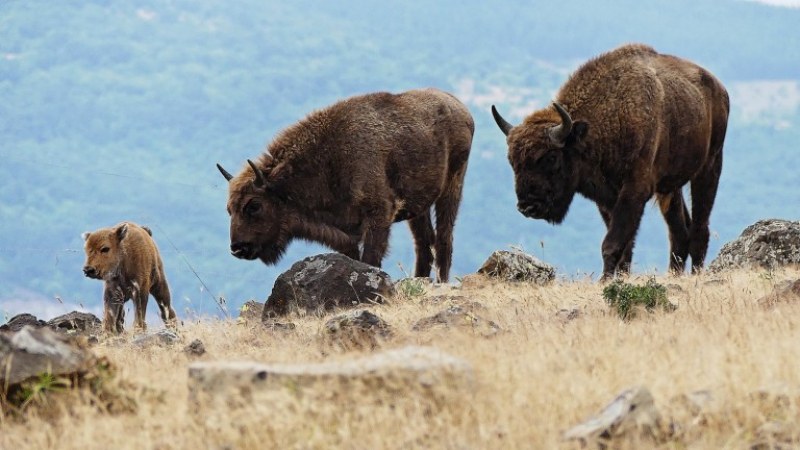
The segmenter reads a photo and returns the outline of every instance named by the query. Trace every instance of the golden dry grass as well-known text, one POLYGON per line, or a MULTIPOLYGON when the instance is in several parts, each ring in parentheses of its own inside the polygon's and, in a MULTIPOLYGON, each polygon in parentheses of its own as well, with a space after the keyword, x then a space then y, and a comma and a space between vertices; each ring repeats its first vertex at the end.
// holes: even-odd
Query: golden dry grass
MULTIPOLYGON (((754 271, 675 278, 659 277, 658 281, 669 286, 669 299, 680 307, 673 313, 659 312, 624 323, 604 304, 601 284, 582 281, 560 281, 545 287, 494 282, 484 278, 471 279, 459 288, 441 287, 429 290, 424 297, 398 298, 389 304, 369 308, 392 325, 396 335, 382 346, 387 349, 412 344, 433 346, 471 363, 476 375, 471 389, 448 393, 449 402, 432 407, 412 397, 369 401, 359 393, 310 397, 285 395, 242 411, 213 412, 213 424, 197 418, 205 413, 188 404, 187 367, 194 360, 182 353, 182 347, 135 349, 127 343, 102 342, 93 349, 118 367, 119 378, 135 386, 127 392, 139 404, 136 413, 107 414, 94 408, 86 401, 73 401, 55 418, 32 411, 24 418, 0 418, 0 449, 27 449, 336 448, 360 449, 409 448, 542 449, 580 447, 577 443, 563 441, 563 432, 598 412, 623 389, 641 384, 651 390, 666 425, 673 421, 673 434, 661 443, 624 440, 614 444, 621 448, 749 448, 759 437, 759 427, 782 425, 784 433, 766 438, 795 442, 785 448, 800 446, 800 408, 800 304, 780 304, 770 310, 759 307, 755 300, 771 292, 780 281, 800 278, 797 269, 771 273, 754 271), (504 331, 488 338, 467 329, 410 331, 414 321, 445 309, 446 304, 429 300, 432 295, 462 296, 485 306, 478 314, 499 324, 504 331), (677 398, 698 390, 710 390, 713 400, 700 417, 692 414, 677 398), (580 310, 578 318, 565 321, 556 316, 560 308, 580 310)), ((349 358, 370 350, 339 352, 318 336, 325 318, 292 317, 298 328, 287 333, 226 320, 184 324, 180 331, 186 343, 199 337, 208 351, 200 360, 249 360, 261 362, 312 362, 349 358)), ((646 277, 633 277, 630 281, 644 283, 646 277)))

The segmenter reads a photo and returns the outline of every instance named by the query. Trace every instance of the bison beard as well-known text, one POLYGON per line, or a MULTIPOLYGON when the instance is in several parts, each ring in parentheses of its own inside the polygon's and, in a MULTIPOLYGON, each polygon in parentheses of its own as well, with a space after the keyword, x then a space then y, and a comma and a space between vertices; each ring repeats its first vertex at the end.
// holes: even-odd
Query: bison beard
POLYGON ((655 195, 668 228, 670 240, 669 267, 673 273, 681 273, 690 256, 694 273, 702 268, 708 247, 710 214, 713 206, 722 166, 722 151, 728 120, 729 102, 726 90, 712 74, 689 61, 659 53, 647 46, 632 43, 592 59, 576 70, 558 92, 552 107, 533 112, 518 126, 510 125, 492 105, 493 118, 507 138, 509 160, 514 171, 519 210, 523 215, 557 224, 564 220, 575 192, 596 203, 607 230, 602 246, 604 278, 629 271, 635 239, 646 202, 655 195), (683 198, 682 187, 691 182, 691 214, 683 198))
POLYGON ((474 129, 473 120, 467 108, 452 95, 435 89, 423 89, 397 94, 377 93, 349 98, 317 111, 281 132, 257 161, 249 161, 236 177, 217 164, 217 168, 229 183, 227 210, 230 217, 231 254, 240 259, 259 259, 268 265, 278 262, 293 239, 320 242, 349 257, 380 267, 387 250, 391 225, 398 221, 407 220, 414 240, 416 255, 415 276, 428 277, 435 260, 438 281, 447 282, 451 264, 453 235, 474 129))

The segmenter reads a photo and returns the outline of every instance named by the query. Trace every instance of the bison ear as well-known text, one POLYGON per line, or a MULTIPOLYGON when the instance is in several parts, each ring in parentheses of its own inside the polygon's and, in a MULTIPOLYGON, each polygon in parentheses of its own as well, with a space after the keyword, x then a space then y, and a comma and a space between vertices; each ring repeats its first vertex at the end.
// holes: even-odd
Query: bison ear
POLYGON ((85 232, 81 234, 82 239, 85 241, 87 241, 91 233, 89 232, 85 232))
POLYGON ((115 232, 116 235, 118 240, 121 241, 124 239, 127 234, 128 230, 128 224, 124 223, 117 228, 115 232))
POLYGON ((567 139, 565 145, 567 147, 573 146, 581 142, 585 137, 588 132, 589 126, 587 122, 580 120, 573 122, 573 127, 570 134, 567 139))

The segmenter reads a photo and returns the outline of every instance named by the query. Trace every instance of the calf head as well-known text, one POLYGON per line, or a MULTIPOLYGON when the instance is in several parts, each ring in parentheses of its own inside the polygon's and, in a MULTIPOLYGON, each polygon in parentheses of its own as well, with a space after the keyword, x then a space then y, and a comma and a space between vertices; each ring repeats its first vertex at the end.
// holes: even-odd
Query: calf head
POLYGON ((109 279, 118 274, 124 255, 122 244, 128 232, 128 223, 123 223, 116 227, 104 228, 96 231, 83 233, 83 237, 85 241, 84 247, 86 255, 86 260, 82 270, 86 277, 98 279, 109 279))
POLYGON ((267 154, 262 159, 263 166, 258 166, 250 160, 240 174, 234 177, 217 163, 217 167, 229 183, 229 192, 227 209, 230 219, 231 254, 238 258, 250 260, 260 259, 266 264, 274 264, 281 258, 291 239, 287 216, 290 207, 282 193, 281 182, 287 172, 286 166, 272 165, 272 158, 267 154))
POLYGON ((586 135, 588 125, 582 121, 573 122, 569 114, 561 105, 553 103, 554 110, 548 109, 537 111, 525 120, 523 124, 513 126, 502 118, 493 105, 492 112, 496 122, 507 138, 509 160, 515 175, 515 187, 518 200, 517 208, 524 216, 537 219, 543 219, 555 224, 561 223, 566 215, 578 185, 578 179, 571 163, 571 154, 586 135))

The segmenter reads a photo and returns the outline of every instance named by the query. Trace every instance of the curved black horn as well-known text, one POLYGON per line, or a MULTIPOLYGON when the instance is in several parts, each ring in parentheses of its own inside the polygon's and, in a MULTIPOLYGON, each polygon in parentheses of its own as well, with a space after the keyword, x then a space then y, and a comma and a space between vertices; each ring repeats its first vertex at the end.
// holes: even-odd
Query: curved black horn
POLYGON ((232 175, 228 172, 218 163, 217 162, 216 166, 221 173, 228 182, 233 178, 233 175, 232 175))
POLYGON ((562 123, 559 125, 555 126, 550 129, 550 136, 552 140, 558 143, 564 143, 572 130, 573 122, 568 112, 557 102, 553 102, 553 105, 561 117, 562 123))
POLYGON ((492 105, 491 109, 494 118, 498 126, 505 135, 508 135, 509 131, 514 127, 504 119, 498 112, 494 105, 492 105))
POLYGON ((251 167, 255 174, 256 178, 253 183, 258 187, 262 187, 266 186, 266 181, 264 176, 262 172, 252 161, 248 159, 247 162, 251 167))

